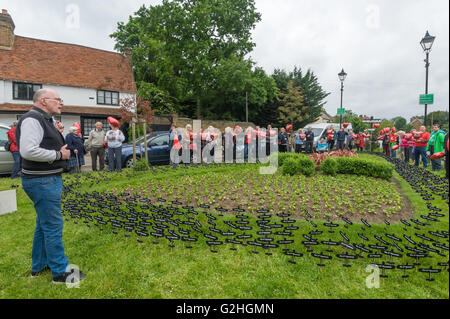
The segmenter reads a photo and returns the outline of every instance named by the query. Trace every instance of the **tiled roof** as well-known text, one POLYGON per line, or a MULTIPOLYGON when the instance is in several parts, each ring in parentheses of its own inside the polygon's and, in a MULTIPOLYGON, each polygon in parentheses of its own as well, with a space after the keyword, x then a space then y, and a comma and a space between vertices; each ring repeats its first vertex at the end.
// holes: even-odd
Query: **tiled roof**
MULTIPOLYGON (((108 116, 112 115, 119 116, 120 112, 119 108, 105 107, 96 107, 74 106, 68 106, 64 105, 62 109, 62 114, 78 114, 83 115, 81 114, 92 115, 108 115, 108 116)), ((29 104, 13 104, 8 103, 4 104, 0 104, 0 112, 27 112, 34 106, 29 104)))
POLYGON ((33 82, 45 84, 54 84, 58 85, 110 90, 135 93, 136 88, 129 59, 118 53, 100 50, 72 44, 68 44, 15 36, 13 50, 0 50, 0 79, 33 82))

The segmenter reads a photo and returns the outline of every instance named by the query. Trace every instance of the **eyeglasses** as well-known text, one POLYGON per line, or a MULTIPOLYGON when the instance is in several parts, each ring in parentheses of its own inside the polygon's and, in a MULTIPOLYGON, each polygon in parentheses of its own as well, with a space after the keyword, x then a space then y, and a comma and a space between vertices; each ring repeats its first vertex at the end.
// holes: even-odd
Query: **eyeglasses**
POLYGON ((42 98, 44 99, 48 99, 57 101, 59 103, 63 103, 63 100, 60 98, 42 98))

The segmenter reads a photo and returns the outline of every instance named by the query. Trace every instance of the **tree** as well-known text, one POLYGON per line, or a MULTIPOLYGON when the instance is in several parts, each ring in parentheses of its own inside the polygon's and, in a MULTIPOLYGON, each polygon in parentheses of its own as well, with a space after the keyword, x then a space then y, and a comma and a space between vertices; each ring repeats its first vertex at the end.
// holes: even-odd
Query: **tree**
POLYGON ((299 124, 302 127, 312 122, 315 122, 320 115, 323 107, 327 103, 323 100, 331 93, 324 91, 318 81, 318 79, 310 69, 304 74, 300 68, 294 67, 293 71, 288 73, 284 70, 276 69, 275 70, 272 76, 277 86, 280 91, 286 93, 287 89, 288 83, 292 81, 294 87, 300 87, 300 89, 304 99, 303 103, 308 107, 308 111, 303 119, 299 124))
POLYGON ((133 49, 133 65, 137 80, 153 83, 157 87, 166 91, 182 103, 186 101, 195 102, 197 118, 202 118, 202 108, 211 97, 211 91, 217 86, 216 67, 221 64, 225 64, 228 59, 243 58, 250 53, 255 45, 251 38, 251 31, 260 20, 261 16, 255 9, 254 0, 199 0, 195 1, 187 0, 164 0, 161 5, 147 7, 143 6, 129 20, 127 24, 118 23, 117 31, 111 35, 116 41, 116 49, 122 52, 127 48, 133 49))
POLYGON ((278 108, 279 116, 279 121, 283 126, 287 124, 293 124, 294 128, 301 128, 300 123, 302 123, 307 115, 310 108, 304 105, 304 98, 302 93, 300 87, 294 87, 292 80, 287 85, 287 93, 280 92, 279 97, 279 102, 280 104, 278 108))
POLYGON ((404 118, 400 116, 399 116, 392 119, 391 120, 392 124, 393 123, 397 130, 403 130, 405 129, 407 124, 407 120, 404 118))
MULTIPOLYGON (((449 112, 447 111, 432 111, 434 112, 430 112, 427 116, 427 122, 426 124, 429 129, 433 124, 439 124, 443 130, 448 131, 449 127, 449 112)), ((422 115, 423 116, 418 116, 419 119, 424 120, 424 116, 422 115)))

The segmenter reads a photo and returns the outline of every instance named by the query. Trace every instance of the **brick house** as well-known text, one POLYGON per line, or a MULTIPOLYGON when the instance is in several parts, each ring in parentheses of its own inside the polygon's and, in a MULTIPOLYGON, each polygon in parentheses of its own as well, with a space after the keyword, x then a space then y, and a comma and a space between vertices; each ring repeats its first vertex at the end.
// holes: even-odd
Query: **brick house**
POLYGON ((80 122, 85 138, 98 121, 103 122, 106 129, 107 125, 106 117, 111 116, 119 117, 120 99, 127 98, 135 98, 137 90, 134 79, 129 55, 125 56, 121 54, 73 44, 61 43, 24 37, 13 34, 15 26, 11 17, 6 10, 2 9, 0 16, 0 123, 10 125, 31 108, 33 103, 32 99, 35 91, 41 88, 48 88, 55 89, 64 101, 64 105, 61 116, 55 117, 63 122, 66 134, 74 122, 80 122))

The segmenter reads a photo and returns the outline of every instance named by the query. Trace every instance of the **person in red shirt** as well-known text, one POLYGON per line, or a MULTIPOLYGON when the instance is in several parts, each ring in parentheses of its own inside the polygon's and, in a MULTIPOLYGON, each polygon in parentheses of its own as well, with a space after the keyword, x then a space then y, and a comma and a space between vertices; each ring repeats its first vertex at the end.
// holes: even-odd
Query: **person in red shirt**
POLYGON ((7 133, 8 139, 11 144, 10 147, 10 151, 12 154, 14 161, 14 163, 11 176, 12 179, 18 178, 21 170, 21 158, 17 144, 16 139, 15 132, 17 124, 16 120, 11 128, 7 133))
POLYGON ((416 132, 419 134, 416 134, 415 139, 415 154, 414 152, 415 160, 415 166, 419 167, 420 157, 422 157, 423 167, 426 168, 428 164, 427 155, 426 151, 428 142, 430 138, 430 133, 426 132, 426 128, 425 126, 421 126, 420 128, 420 132, 416 132))

